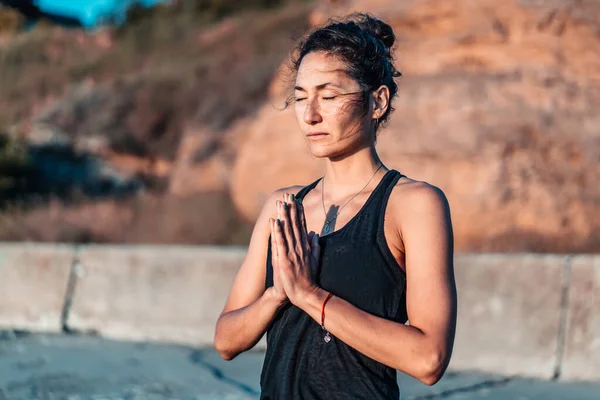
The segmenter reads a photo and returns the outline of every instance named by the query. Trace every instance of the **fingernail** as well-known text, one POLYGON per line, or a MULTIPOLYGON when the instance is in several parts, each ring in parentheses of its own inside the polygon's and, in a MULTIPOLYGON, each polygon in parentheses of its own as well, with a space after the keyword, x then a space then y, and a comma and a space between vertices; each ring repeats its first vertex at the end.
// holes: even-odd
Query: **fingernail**
POLYGON ((298 198, 297 201, 298 204, 302 205, 302 199, 300 198, 298 198))
POLYGON ((276 220, 277 226, 280 226, 280 220, 278 219, 276 220))
POLYGON ((287 203, 284 202, 283 205, 284 210, 287 210, 287 203))
POLYGON ((292 202, 295 201, 295 195, 293 194, 291 194, 291 200, 292 202))

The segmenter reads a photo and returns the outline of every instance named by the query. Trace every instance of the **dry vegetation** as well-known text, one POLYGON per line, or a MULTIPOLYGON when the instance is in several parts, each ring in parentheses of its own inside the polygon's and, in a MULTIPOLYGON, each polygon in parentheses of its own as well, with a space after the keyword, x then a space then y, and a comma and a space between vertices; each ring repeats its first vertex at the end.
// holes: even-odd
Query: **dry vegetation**
POLYGON ((9 8, 3 8, 0 5, 0 35, 7 34, 13 34, 23 29, 25 23, 25 19, 22 15, 15 11, 9 8))
POLYGON ((21 35, 0 49, 0 120, 4 125, 18 123, 31 116, 31 111, 57 98, 61 103, 54 112, 45 116, 45 121, 59 127, 72 136, 94 133, 109 137, 114 150, 142 155, 171 158, 177 145, 183 122, 197 121, 219 130, 225 128, 235 119, 255 110, 266 96, 265 89, 289 48, 289 36, 302 32, 306 22, 308 8, 292 4, 285 6, 282 1, 257 1, 245 3, 247 8, 262 6, 267 8, 228 16, 230 1, 198 1, 197 12, 184 12, 176 8, 160 8, 155 12, 133 11, 128 24, 116 30, 102 31, 92 36, 79 31, 43 26, 21 35), (79 82, 92 82, 100 94, 109 93, 97 105, 95 92, 89 95, 84 105, 80 99, 63 98, 79 82), (98 105, 103 113, 98 116, 98 105))
MULTIPOLYGON (((184 199, 171 198, 163 190, 167 185, 163 178, 147 175, 138 177, 146 183, 146 190, 126 198, 102 197, 92 199, 76 190, 58 193, 39 182, 25 145, 5 133, 10 129, 24 139, 31 125, 40 122, 54 127, 76 144, 89 138, 102 138, 111 151, 151 159, 174 160, 185 126, 201 124, 218 133, 237 119, 255 111, 265 99, 270 81, 289 50, 291 37, 300 35, 306 27, 310 5, 305 1, 261 0, 247 1, 240 10, 238 1, 181 1, 177 7, 160 7, 152 11, 136 9, 130 13, 128 23, 117 29, 104 28, 93 34, 44 24, 13 36, 0 45, 0 165, 0 193, 3 210, 0 215, 0 240, 155 243, 188 243, 241 244, 248 240, 250 225, 238 216, 226 193, 205 193, 184 199)), ((11 25, 11 31, 18 30, 18 25, 11 25)), ((67 151, 76 152, 75 145, 67 151)))

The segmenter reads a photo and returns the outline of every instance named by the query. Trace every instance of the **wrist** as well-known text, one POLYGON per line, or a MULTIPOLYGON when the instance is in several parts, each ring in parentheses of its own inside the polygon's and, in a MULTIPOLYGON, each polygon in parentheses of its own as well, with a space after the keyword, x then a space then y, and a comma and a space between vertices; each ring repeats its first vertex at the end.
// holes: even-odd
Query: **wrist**
POLYGON ((286 303, 288 299, 285 297, 283 298, 278 294, 273 286, 267 288, 264 293, 263 296, 266 302, 278 308, 282 306, 286 303))
POLYGON ((313 313, 319 314, 321 310, 321 306, 323 302, 328 294, 328 292, 321 288, 315 285, 301 294, 295 304, 298 307, 302 309, 310 315, 313 315, 313 313))

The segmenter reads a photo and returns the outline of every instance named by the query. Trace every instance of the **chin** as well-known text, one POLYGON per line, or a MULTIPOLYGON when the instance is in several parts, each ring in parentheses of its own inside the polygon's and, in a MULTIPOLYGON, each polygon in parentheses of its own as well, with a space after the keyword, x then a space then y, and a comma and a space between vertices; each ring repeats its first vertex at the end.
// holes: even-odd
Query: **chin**
POLYGON ((346 141, 342 142, 335 142, 328 144, 308 143, 308 147, 310 152, 313 157, 321 159, 326 158, 338 158, 342 156, 352 154, 358 149, 368 146, 369 145, 359 141, 346 141))
POLYGON ((332 149, 330 146, 329 148, 325 146, 318 146, 312 145, 314 146, 309 146, 309 150, 312 156, 319 159, 330 158, 337 156, 341 153, 343 153, 343 151, 339 151, 339 149, 332 149))
POLYGON ((321 159, 324 158, 329 158, 330 156, 330 152, 325 151, 322 149, 311 149, 310 152, 313 157, 321 159))

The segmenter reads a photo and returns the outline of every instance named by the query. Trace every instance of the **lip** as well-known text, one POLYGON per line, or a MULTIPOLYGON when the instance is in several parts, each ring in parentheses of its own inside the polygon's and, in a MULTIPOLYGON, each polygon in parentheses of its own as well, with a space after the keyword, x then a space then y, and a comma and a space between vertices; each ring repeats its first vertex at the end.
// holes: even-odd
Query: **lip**
POLYGON ((313 132, 315 133, 310 133, 306 136, 309 138, 314 139, 318 139, 322 138, 326 136, 328 136, 328 134, 324 132, 313 132))

